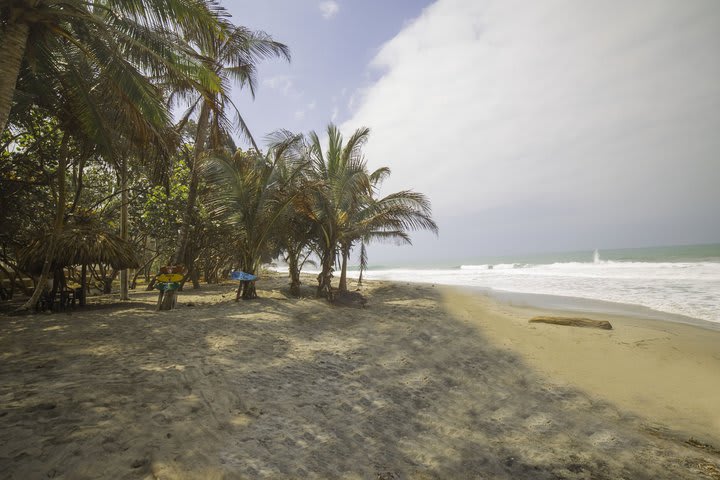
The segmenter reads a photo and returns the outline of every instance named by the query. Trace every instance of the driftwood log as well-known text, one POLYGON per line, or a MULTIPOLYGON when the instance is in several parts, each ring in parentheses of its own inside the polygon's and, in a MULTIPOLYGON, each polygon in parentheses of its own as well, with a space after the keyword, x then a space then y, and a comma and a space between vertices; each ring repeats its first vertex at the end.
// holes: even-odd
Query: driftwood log
POLYGON ((595 320, 586 318, 570 317, 539 316, 538 316, 529 320, 530 323, 544 323, 558 325, 601 329, 610 330, 613 328, 610 322, 602 320, 595 320))

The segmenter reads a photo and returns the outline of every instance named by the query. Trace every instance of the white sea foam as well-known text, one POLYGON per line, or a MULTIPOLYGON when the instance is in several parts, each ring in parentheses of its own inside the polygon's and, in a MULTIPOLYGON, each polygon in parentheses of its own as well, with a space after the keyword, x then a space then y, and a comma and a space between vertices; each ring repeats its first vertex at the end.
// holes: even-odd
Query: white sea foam
MULTIPOLYGON (((665 263, 608 261, 599 260, 590 262, 571 262, 544 264, 528 264, 514 263, 467 265, 451 269, 393 269, 368 271, 364 273, 364 278, 456 285, 475 286, 511 292, 546 294, 584 298, 645 306, 656 310, 720 323, 720 262, 669 262, 665 263)), ((358 273, 349 272, 350 277, 358 273)))

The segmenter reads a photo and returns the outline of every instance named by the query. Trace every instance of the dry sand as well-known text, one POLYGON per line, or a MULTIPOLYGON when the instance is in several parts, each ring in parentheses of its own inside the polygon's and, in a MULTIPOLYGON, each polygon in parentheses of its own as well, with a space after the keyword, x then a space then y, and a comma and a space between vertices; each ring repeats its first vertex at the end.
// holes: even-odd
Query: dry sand
POLYGON ((695 402, 692 397, 717 395, 718 359, 682 330, 664 330, 669 347, 658 348, 660 332, 633 324, 608 332, 526 323, 529 316, 484 298, 428 286, 375 282, 364 288, 368 308, 339 308, 311 298, 287 299, 283 279, 260 281, 260 300, 234 303, 231 285, 209 288, 198 294, 182 293, 176 311, 155 313, 152 293, 136 293, 131 304, 94 306, 69 314, 0 317, 0 479, 179 478, 438 478, 569 479, 720 478, 720 452, 685 443, 689 433, 704 439, 714 431, 711 403, 695 402), (626 360, 657 369, 649 358, 663 359, 675 346, 681 353, 669 359, 690 358, 673 371, 672 384, 690 388, 642 412, 623 400, 621 382, 607 388, 607 378, 587 379, 603 369, 577 369, 568 365, 604 362, 621 377, 628 369, 604 356, 621 352, 626 360), (692 382, 677 380, 700 372, 714 387, 692 389, 692 382), (663 412, 665 402, 686 413, 681 421, 663 412))

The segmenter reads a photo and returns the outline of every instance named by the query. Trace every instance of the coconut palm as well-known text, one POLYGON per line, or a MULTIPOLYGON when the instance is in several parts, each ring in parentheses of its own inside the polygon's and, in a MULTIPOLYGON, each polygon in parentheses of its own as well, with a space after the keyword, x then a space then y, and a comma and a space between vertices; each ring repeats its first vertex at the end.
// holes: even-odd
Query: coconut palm
POLYGON ((215 38, 208 42, 198 42, 198 47, 203 65, 220 80, 220 89, 207 89, 179 90, 175 92, 174 97, 188 101, 190 106, 180 123, 181 127, 193 113, 197 112, 197 128, 194 145, 194 152, 186 207, 182 215, 182 220, 177 245, 172 261, 176 263, 189 263, 187 253, 193 216, 197 203, 199 174, 208 144, 213 149, 222 148, 225 139, 231 138, 232 125, 236 124, 241 132, 249 139, 257 153, 259 151, 243 117, 229 95, 232 85, 236 83, 243 87, 247 87, 254 98, 256 86, 256 73, 257 63, 264 59, 278 57, 290 59, 289 48, 285 45, 275 41, 266 33, 253 31, 241 26, 227 26, 227 35, 215 38), (236 120, 232 123, 228 116, 233 112, 236 120))
MULTIPOLYGON (((11 0, 0 6, 0 132, 5 129, 12 109, 18 117, 35 105, 53 114, 45 99, 59 97, 72 124, 68 130, 76 137, 79 131, 86 144, 99 149, 119 164, 126 165, 127 158, 112 158, 119 138, 121 142, 165 147, 166 131, 170 116, 157 82, 185 88, 196 84, 209 91, 219 88, 219 80, 194 59, 193 51, 180 39, 186 37, 203 44, 223 33, 224 24, 219 19, 224 11, 211 2, 192 0, 100 0, 93 2, 74 0, 11 0), (110 128, 126 124, 129 128, 110 128), (89 87, 87 79, 96 82, 89 87)), ((127 232, 127 215, 123 215, 123 231, 127 232)), ((52 240, 59 232, 56 228, 52 240)))
POLYGON ((316 226, 317 247, 320 260, 320 272, 318 276, 317 295, 333 300, 331 284, 333 269, 339 243, 345 233, 351 226, 351 212, 357 208, 365 197, 371 194, 371 182, 361 150, 369 135, 369 129, 364 127, 356 130, 346 143, 335 125, 331 124, 327 126, 328 145, 324 152, 318 134, 311 131, 306 149, 312 166, 311 177, 317 186, 312 191, 304 213, 316 226))
MULTIPOLYGON (((294 200, 283 213, 283 217, 280 221, 281 231, 277 238, 279 253, 287 263, 290 280, 290 295, 299 296, 301 284, 300 271, 306 262, 314 263, 309 258, 313 252, 316 241, 315 234, 315 225, 308 216, 304 214, 312 198, 312 192, 316 185, 313 181, 310 174, 309 163, 303 163, 303 168, 298 171, 293 165, 283 162, 278 169, 279 178, 286 185, 286 192, 293 196, 294 200)), ((304 151, 299 154, 304 155, 304 151)))
MULTIPOLYGON (((302 137, 281 133, 277 137, 266 156, 261 156, 254 152, 238 152, 230 158, 213 158, 207 167, 207 179, 214 189, 209 202, 211 215, 233 226, 233 237, 226 239, 236 248, 238 265, 243 272, 257 274, 262 259, 275 249, 274 234, 279 230, 285 209, 293 202, 296 194, 290 187, 295 177, 302 171, 303 165, 298 148, 302 137), (290 170, 290 174, 281 175, 281 170, 290 170)), ((256 297, 254 282, 242 282, 236 298, 250 299, 256 297)))
MULTIPOLYGON (((8 0, 0 8, 0 133, 6 127, 14 99, 19 76, 24 67, 50 73, 60 73, 69 67, 65 57, 71 52, 83 56, 93 69, 103 72, 115 92, 132 100, 139 114, 163 123, 168 117, 167 110, 156 94, 150 79, 163 78, 186 84, 199 80, 209 89, 218 87, 217 79, 208 72, 199 76, 202 66, 192 61, 189 53, 180 48, 179 36, 190 36, 206 40, 221 33, 221 23, 217 20, 222 12, 214 3, 194 0, 99 0, 92 2, 81 0, 8 0)), ((92 110, 92 103, 82 102, 86 109, 92 110)))
POLYGON ((376 199, 371 196, 364 199, 358 208, 351 213, 352 219, 340 242, 341 268, 341 274, 339 284, 339 291, 347 291, 347 262, 352 248, 356 242, 360 242, 361 249, 360 260, 361 273, 367 266, 368 260, 366 246, 369 242, 377 240, 384 241, 395 241, 399 243, 411 244, 408 231, 425 229, 437 234, 438 228, 431 215, 430 202, 423 194, 409 190, 405 190, 376 199))
POLYGON ((340 291, 347 291, 347 262, 352 248, 359 240, 362 245, 361 263, 365 266, 367 259, 365 243, 375 240, 393 240, 410 243, 408 231, 419 229, 428 229, 437 233, 437 226, 432 219, 429 201, 421 194, 410 191, 401 191, 376 200, 377 191, 383 180, 389 176, 390 171, 386 166, 369 173, 361 150, 369 136, 370 130, 364 127, 356 130, 346 143, 335 125, 331 124, 327 128, 328 146, 324 153, 317 133, 311 132, 307 150, 312 162, 312 174, 317 184, 311 191, 311 199, 305 214, 315 223, 318 231, 316 235, 321 271, 318 277, 317 295, 333 300, 331 283, 335 261, 339 254, 341 261, 340 291))
MULTIPOLYGON (((92 155, 116 164, 122 163, 133 150, 152 151, 147 145, 157 146, 164 144, 169 125, 166 118, 158 118, 151 115, 132 99, 119 93, 114 82, 108 76, 110 72, 95 68, 85 55, 66 45, 62 45, 57 54, 63 58, 63 68, 49 71, 42 68, 32 69, 24 67, 18 81, 17 110, 11 118, 16 130, 33 129, 33 123, 52 123, 56 126, 53 134, 62 136, 60 152, 54 160, 58 161, 55 173, 56 211, 53 233, 48 239, 52 244, 61 233, 67 200, 65 183, 68 167, 79 160, 78 177, 82 185, 82 164, 92 155), (82 152, 83 158, 71 158, 67 145, 74 145, 76 150, 82 152), (117 157, 122 151, 122 158, 117 157)), ((161 90, 151 85, 147 93, 162 105, 161 90)), ((48 258, 37 291, 41 289, 49 271, 49 266, 52 259, 48 258)), ((36 293, 23 308, 31 308, 40 293, 36 293)), ((77 204, 82 189, 78 187, 73 205, 77 204)), ((51 244, 47 253, 55 251, 51 244)))

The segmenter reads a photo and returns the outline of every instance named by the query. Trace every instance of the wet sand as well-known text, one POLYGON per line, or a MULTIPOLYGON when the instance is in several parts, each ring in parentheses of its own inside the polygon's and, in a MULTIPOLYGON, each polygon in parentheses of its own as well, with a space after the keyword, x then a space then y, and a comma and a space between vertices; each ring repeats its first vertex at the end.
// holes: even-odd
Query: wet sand
MULTIPOLYGON (((97 306, 67 314, 0 317, 0 478, 143 478, 366 478, 370 479, 427 478, 585 479, 720 478, 720 454, 712 448, 686 444, 690 433, 699 439, 710 438, 697 422, 670 423, 655 410, 640 413, 612 395, 599 395, 592 383, 585 384, 548 360, 567 354, 565 364, 577 361, 565 347, 578 340, 568 327, 526 325, 526 318, 498 303, 456 290, 374 281, 362 289, 368 300, 366 308, 335 307, 313 298, 288 298, 284 278, 260 281, 260 300, 235 303, 232 285, 207 288, 198 294, 183 292, 175 312, 155 312, 153 293, 133 293, 133 303, 97 306), (531 337, 540 330, 557 352, 544 356, 531 337)), ((717 364, 699 365, 690 361, 676 377, 706 369, 717 371, 717 364)), ((667 352, 649 340, 629 352, 667 352)), ((680 333, 676 336, 688 342, 682 357, 702 351, 680 333)), ((678 410, 687 409, 686 394, 671 398, 678 410)), ((643 341, 642 333, 629 327, 634 342, 643 341)), ((619 340, 625 330, 618 327, 611 334, 619 340)), ((576 328, 591 339, 599 333, 576 328)))
MULTIPOLYGON (((557 384, 578 387, 596 397, 612 402, 621 408, 638 414, 661 429, 670 428, 675 435, 695 438, 704 442, 720 445, 720 332, 715 325, 697 320, 697 325, 615 314, 572 312, 511 305, 506 302, 497 302, 491 297, 473 291, 444 290, 445 301, 455 315, 471 319, 493 342, 521 355, 531 365, 557 384), (528 319, 542 315, 569 317, 583 317, 610 322, 614 326, 612 331, 528 323, 528 319)), ((664 315, 657 312, 658 319, 664 315)))

